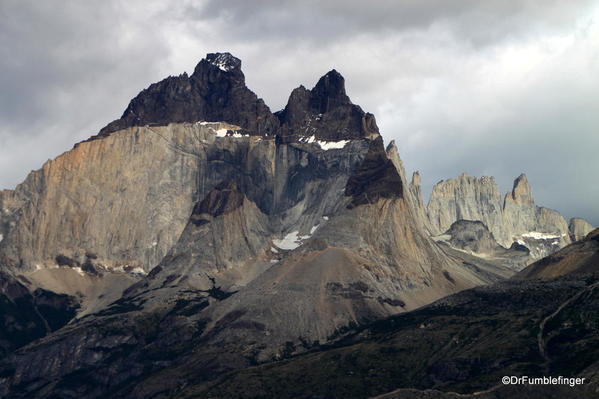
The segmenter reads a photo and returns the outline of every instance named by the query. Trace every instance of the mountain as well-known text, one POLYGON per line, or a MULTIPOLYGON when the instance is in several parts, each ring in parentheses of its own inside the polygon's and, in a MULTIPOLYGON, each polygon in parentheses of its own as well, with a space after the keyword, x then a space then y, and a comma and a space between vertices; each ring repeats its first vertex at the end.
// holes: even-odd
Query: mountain
POLYGON ((569 225, 570 237, 572 241, 576 241, 581 240, 587 236, 590 232, 594 230, 594 228, 590 223, 583 219, 579 218, 570 218, 569 225))
POLYGON ((514 270, 521 270, 530 263, 531 258, 529 249, 524 245, 515 242, 508 248, 499 245, 492 234, 484 223, 480 221, 465 220, 461 219, 452 224, 448 230, 442 235, 432 238, 439 243, 447 245, 455 250, 462 251, 496 264, 506 266, 514 270))
MULTIPOLYGON (((408 313, 398 315, 347 331, 328 344, 279 362, 260 365, 229 373, 209 383, 200 380, 187 385, 172 394, 177 398, 247 399, 252 398, 302 399, 307 398, 444 399, 471 398, 497 399, 552 398, 558 399, 596 398, 599 393, 599 344, 599 267, 596 229, 583 243, 574 243, 560 251, 582 261, 583 266, 572 270, 559 269, 558 277, 522 272, 518 278, 460 292, 408 313), (582 385, 504 385, 501 378, 505 376, 536 378, 549 376, 585 379, 582 385)), ((185 375, 187 381, 194 381, 195 371, 179 368, 163 376, 185 375)), ((535 272, 536 265, 528 267, 535 272)))
POLYGON ((515 179, 512 190, 502 197, 494 178, 485 176, 478 178, 463 174, 456 178, 439 182, 433 188, 426 210, 423 204, 420 205, 421 213, 426 213, 428 217, 428 228, 433 236, 444 235, 453 223, 460 220, 480 221, 490 230, 498 244, 508 249, 515 243, 530 249, 530 260, 542 258, 580 238, 593 229, 588 222, 578 218, 572 219, 569 224, 557 211, 536 205, 532 193, 532 189, 524 173, 515 179))
POLYGON ((540 260, 532 264, 517 274, 514 278, 552 278, 570 274, 586 274, 599 272, 599 229, 595 229, 587 235, 584 239, 577 241, 547 257, 540 260))
POLYGON ((60 329, 32 342, 14 343, 19 348, 0 362, 0 394, 15 397, 148 397, 174 391, 188 380, 176 370, 193 368, 195 381, 209 381, 230 371, 308 351, 332 341, 344 331, 420 307, 458 291, 503 280, 514 274, 510 269, 432 241, 417 208, 422 198, 409 186, 397 148, 393 141, 385 148, 373 115, 365 112, 347 97, 343 77, 334 69, 323 76, 312 89, 296 88, 283 111, 273 114, 245 84, 240 60, 227 53, 216 53, 200 61, 191 76, 170 77, 144 90, 129 104, 122 117, 106 126, 100 133, 34 171, 9 196, 16 198, 0 251, 0 268, 13 277, 30 281, 29 290, 42 289, 63 295, 80 306, 76 317, 60 329))
POLYGON ((211 122, 224 121, 241 126, 258 135, 273 135, 278 126, 278 122, 269 109, 245 84, 245 77, 241 69, 241 61, 229 53, 209 53, 196 67, 192 75, 183 74, 177 77, 171 76, 148 87, 132 100, 121 117, 104 127, 96 138, 105 136, 128 127, 150 125, 166 125, 173 123, 206 121, 211 122))

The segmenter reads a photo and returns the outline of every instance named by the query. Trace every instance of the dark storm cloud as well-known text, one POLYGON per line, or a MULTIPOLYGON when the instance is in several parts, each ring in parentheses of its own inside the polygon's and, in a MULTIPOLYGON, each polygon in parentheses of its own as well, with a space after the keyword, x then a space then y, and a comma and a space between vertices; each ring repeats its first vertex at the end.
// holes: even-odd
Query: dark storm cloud
POLYGON ((148 78, 157 79, 162 76, 160 60, 168 56, 168 47, 163 38, 151 28, 159 8, 150 8, 136 11, 115 2, 45 1, 19 1, 3 0, 0 5, 0 84, 0 187, 10 187, 21 181, 29 170, 40 167, 43 161, 68 149, 76 142, 93 134, 103 125, 121 113, 129 98, 148 83, 148 78))
POLYGON ((580 1, 569 3, 558 0, 515 0, 493 1, 467 0, 454 1, 434 0, 381 0, 373 1, 351 0, 294 0, 290 1, 262 0, 253 1, 237 0, 230 1, 210 0, 197 5, 189 5, 190 13, 204 19, 219 18, 236 29, 229 29, 224 32, 232 37, 271 40, 280 36, 293 40, 299 39, 325 42, 368 32, 382 33, 425 28, 435 24, 445 24, 473 43, 482 44, 530 33, 534 30, 547 28, 556 29, 567 28, 569 22, 579 14, 581 7, 588 6, 592 1, 580 1))
POLYGON ((538 203, 556 208, 568 216, 584 216, 599 226, 599 185, 594 184, 599 165, 594 148, 599 148, 598 109, 599 12, 594 1, 523 0, 399 1, 278 1, 270 0, 190 1, 23 1, 4 0, 0 4, 0 187, 12 187, 26 176, 26 172, 92 134, 123 111, 129 99, 146 86, 170 74, 190 72, 202 56, 211 51, 230 51, 241 58, 249 86, 275 110, 283 107, 291 90, 300 84, 311 86, 329 69, 335 68, 343 73, 351 99, 376 116, 386 141, 396 139, 408 170, 421 169, 426 193, 434 182, 466 172, 475 175, 495 175, 505 192, 520 172, 528 174, 538 203))

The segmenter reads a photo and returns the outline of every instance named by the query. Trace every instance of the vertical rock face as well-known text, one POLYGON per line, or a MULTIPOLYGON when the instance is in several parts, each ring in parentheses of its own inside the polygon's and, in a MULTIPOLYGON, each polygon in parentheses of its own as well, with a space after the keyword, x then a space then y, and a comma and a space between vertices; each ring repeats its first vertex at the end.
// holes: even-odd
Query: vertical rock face
POLYGON ((583 219, 579 218, 571 218, 569 222, 569 227, 570 237, 572 241, 576 241, 581 240, 587 236, 590 232, 594 230, 594 227, 587 221, 583 219))
POLYGON ((505 196, 503 212, 504 225, 509 239, 525 245, 531 250, 531 257, 536 259, 546 256, 570 243, 568 226, 564 217, 555 210, 538 206, 534 202, 532 195, 532 190, 525 175, 520 175, 514 182, 512 191, 505 196))
POLYGON ((364 159, 357 169, 349 178, 345 190, 345 195, 353 197, 351 206, 378 202, 379 198, 403 198, 404 185, 400 173, 384 150, 382 138, 380 137, 370 142, 368 151, 364 159))
MULTIPOLYGON (((481 221, 488 227, 499 244, 506 248, 510 248, 514 242, 527 246, 533 259, 541 258, 570 243, 574 224, 568 225, 565 219, 558 212, 535 204, 530 184, 524 174, 515 179, 512 190, 505 195, 502 202, 497 185, 492 177, 476 178, 463 174, 456 178, 440 182, 433 188, 427 209, 432 235, 444 234, 452 223, 459 220, 481 221)), ((575 222, 581 231, 589 231, 590 227, 581 222, 575 222)))
POLYGON ((0 242, 7 236, 9 232, 14 226, 17 215, 16 213, 19 207, 20 202, 16 197, 14 190, 0 190, 0 242))
POLYGON ((502 227, 502 216, 501 195, 493 177, 484 176, 480 178, 473 177, 466 174, 463 174, 456 178, 439 182, 433 188, 427 208, 432 231, 434 235, 443 234, 456 220, 476 220, 481 221, 488 227, 499 242, 504 244, 507 240, 507 236, 502 227))
POLYGON ((513 184, 512 192, 506 195, 505 201, 512 201, 517 204, 526 206, 534 204, 534 200, 532 194, 532 190, 530 185, 528 182, 526 175, 522 174, 516 178, 513 184))
POLYGON ((24 182, 16 188, 15 195, 26 199, 21 204, 14 227, 0 244, 1 254, 22 271, 56 266, 60 254, 84 264, 87 254, 92 254, 96 263, 109 267, 130 266, 148 269, 159 262, 181 233, 196 199, 199 183, 197 168, 199 153, 202 137, 214 136, 212 129, 199 125, 173 125, 165 127, 132 127, 100 140, 82 143, 72 150, 48 162, 39 170, 31 173, 24 182))

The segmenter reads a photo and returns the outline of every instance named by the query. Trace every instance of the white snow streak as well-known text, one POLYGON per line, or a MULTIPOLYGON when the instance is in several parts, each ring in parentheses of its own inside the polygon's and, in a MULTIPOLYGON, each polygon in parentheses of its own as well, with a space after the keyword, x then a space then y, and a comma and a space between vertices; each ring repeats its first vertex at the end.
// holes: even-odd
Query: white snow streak
POLYGON ((335 142, 331 141, 331 142, 316 140, 315 136, 313 135, 307 138, 303 138, 299 141, 306 143, 314 143, 318 145, 324 150, 338 149, 345 148, 343 147, 351 141, 348 140, 343 140, 335 142))
POLYGON ((538 240, 550 240, 559 239, 561 235, 553 235, 545 233, 540 232, 536 232, 532 231, 534 232, 530 232, 522 234, 522 237, 526 238, 530 238, 538 240))

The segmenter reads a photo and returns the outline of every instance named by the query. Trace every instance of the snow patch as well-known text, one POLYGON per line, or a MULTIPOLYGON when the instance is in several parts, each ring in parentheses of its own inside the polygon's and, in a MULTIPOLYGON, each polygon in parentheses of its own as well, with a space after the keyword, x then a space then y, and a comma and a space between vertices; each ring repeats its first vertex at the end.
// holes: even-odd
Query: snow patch
POLYGON ((250 137, 250 135, 248 134, 243 134, 231 129, 221 128, 222 129, 215 130, 216 136, 221 138, 228 137, 239 138, 246 137, 250 137), (232 132, 231 134, 227 134, 231 131, 232 132))
POLYGON ((299 231, 293 231, 295 232, 288 233, 283 239, 279 240, 277 239, 273 240, 273 244, 280 249, 287 250, 291 250, 295 249, 301 245, 301 240, 298 235, 299 231))
POLYGON ((4 237, 2 236, 4 235, 0 234, 0 243, 2 241, 4 237))
POLYGON ((125 269, 131 267, 128 265, 123 265, 112 268, 113 273, 114 272, 121 273, 128 273, 142 275, 146 275, 147 273, 144 269, 138 266, 128 271, 125 269))
POLYGON ((81 268, 79 267, 72 267, 72 269, 76 271, 76 272, 82 276, 86 275, 85 274, 81 268))
POLYGON ((344 148, 347 143, 348 145, 349 141, 350 140, 342 140, 337 142, 333 142, 317 141, 317 142, 323 150, 338 149, 344 148))
POLYGON ((221 71, 228 72, 233 69, 233 67, 230 63, 232 57, 230 55, 226 54, 219 54, 211 63, 219 68, 221 71))
POLYGON ((534 232, 530 232, 522 234, 523 239, 524 238, 530 238, 538 240, 551 240, 558 239, 562 236, 558 235, 555 235, 539 232, 532 231, 534 232))
POLYGON ((316 140, 315 136, 313 135, 307 138, 305 137, 301 139, 300 138, 300 142, 307 143, 314 143, 320 146, 320 148, 324 150, 339 149, 344 148, 346 144, 350 143, 350 140, 332 141, 326 141, 316 140))
POLYGON ((278 250, 275 248, 271 247, 270 250, 272 252, 276 254, 277 252, 278 254, 278 250))
POLYGON ((273 244, 280 249, 287 250, 293 250, 297 248, 303 244, 303 241, 310 239, 316 230, 318 229, 319 225, 316 225, 311 228, 309 235, 301 236, 297 230, 287 234, 283 239, 277 239, 273 240, 273 244))
POLYGON ((330 219, 328 218, 330 217, 326 216, 321 217, 323 218, 323 220, 327 221, 330 219))
POLYGON ((144 270, 144 269, 140 267, 136 267, 130 272, 134 274, 139 274, 143 275, 147 274, 144 270))

